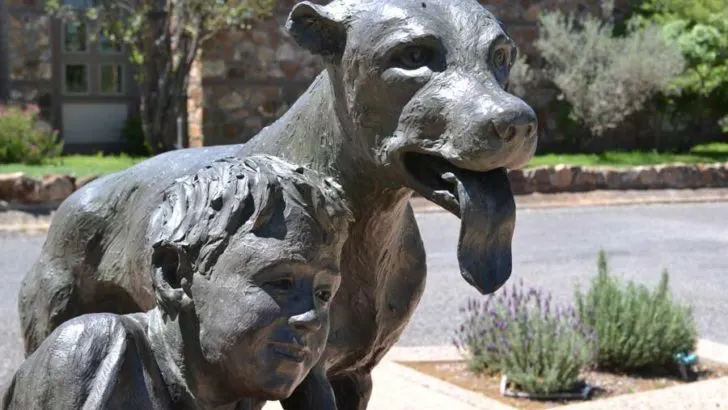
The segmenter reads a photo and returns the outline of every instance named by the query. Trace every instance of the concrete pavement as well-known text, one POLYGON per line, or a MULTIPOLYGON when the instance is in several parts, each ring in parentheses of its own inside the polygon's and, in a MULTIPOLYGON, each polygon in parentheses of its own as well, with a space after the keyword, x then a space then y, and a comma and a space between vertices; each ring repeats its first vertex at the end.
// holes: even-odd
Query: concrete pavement
MULTIPOLYGON (((397 363, 409 361, 427 361, 457 360, 461 357, 452 346, 430 346, 428 347, 394 347, 373 373, 374 390, 367 410, 515 410, 515 408, 480 394, 450 384, 397 363)), ((700 410, 728 407, 728 377, 690 383, 668 388, 598 400, 585 402, 576 402, 558 408, 565 410, 700 410)), ((697 351, 701 358, 728 364, 728 346, 718 344, 705 340, 700 340, 697 351)), ((264 410, 282 410, 281 406, 276 402, 271 402, 265 405, 264 410)))
MULTIPOLYGON (((724 319, 728 308, 724 290, 728 284, 726 252, 728 248, 728 204, 687 204, 691 199, 683 196, 678 205, 629 206, 616 208, 596 207, 599 203, 592 196, 591 208, 537 209, 545 206, 521 201, 514 246, 514 278, 522 277, 528 285, 552 287, 558 300, 571 294, 571 284, 593 274, 597 246, 603 245, 612 257, 610 261, 617 272, 643 282, 655 282, 662 267, 670 269, 673 288, 680 299, 694 301, 702 335, 728 342, 728 324, 724 319)), ((458 224, 455 218, 448 214, 428 212, 428 204, 414 199, 415 205, 420 212, 418 219, 428 251, 429 278, 426 293, 399 345, 440 344, 448 342, 458 308, 467 297, 478 295, 459 278, 454 254, 458 224)), ((408 358, 440 357, 446 349, 436 346, 396 347, 374 373, 375 390, 369 410, 441 409, 445 410, 504 409, 510 408, 476 393, 466 391, 392 362, 408 358)), ((44 238, 41 232, 32 234, 0 234, 0 278, 3 282, 2 293, 8 296, 0 303, 0 309, 7 319, 0 327, 4 330, 0 343, 5 354, 0 364, 0 387, 22 358, 19 352, 15 298, 20 280, 36 257, 44 238)), ((676 388, 569 406, 564 410, 613 409, 696 409, 728 407, 728 378, 680 386, 676 388)), ((700 192, 698 202, 715 202, 706 192, 700 192)), ((270 403, 265 410, 281 409, 276 403, 270 403)), ((635 198, 644 200, 650 196, 636 194, 635 198)), ((33 223, 40 218, 26 215, 33 223)), ((712 345, 712 349, 726 350, 719 345, 712 345)), ((549 197, 554 205, 556 197, 549 197)))

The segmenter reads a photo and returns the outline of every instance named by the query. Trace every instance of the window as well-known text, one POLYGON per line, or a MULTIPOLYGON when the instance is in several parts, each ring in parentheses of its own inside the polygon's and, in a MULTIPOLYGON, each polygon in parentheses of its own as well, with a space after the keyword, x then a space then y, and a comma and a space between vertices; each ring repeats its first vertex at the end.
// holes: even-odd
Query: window
POLYGON ((100 66, 99 87, 100 93, 105 94, 120 94, 124 92, 123 87, 123 69, 122 65, 116 64, 103 64, 100 66))
POLYGON ((114 44, 109 38, 100 33, 97 35, 99 50, 102 53, 117 54, 122 52, 122 46, 114 44))
POLYGON ((67 64, 64 68, 64 91, 67 93, 84 94, 89 92, 88 69, 86 65, 82 64, 67 64))
POLYGON ((93 0, 62 0, 62 4, 73 7, 78 8, 89 8, 98 5, 98 2, 93 0))
POLYGON ((82 53, 87 52, 88 40, 87 32, 85 23, 75 22, 67 22, 64 24, 63 39, 63 50, 67 53, 82 53))

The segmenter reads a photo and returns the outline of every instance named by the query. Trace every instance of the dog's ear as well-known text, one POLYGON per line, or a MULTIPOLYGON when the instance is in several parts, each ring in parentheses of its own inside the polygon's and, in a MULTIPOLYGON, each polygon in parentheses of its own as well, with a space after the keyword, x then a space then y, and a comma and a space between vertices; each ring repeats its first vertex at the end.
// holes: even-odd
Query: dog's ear
POLYGON ((315 54, 322 56, 327 62, 338 62, 343 54, 346 42, 346 28, 341 20, 323 6, 315 5, 306 0, 295 5, 290 13, 285 26, 288 31, 300 46, 315 54))

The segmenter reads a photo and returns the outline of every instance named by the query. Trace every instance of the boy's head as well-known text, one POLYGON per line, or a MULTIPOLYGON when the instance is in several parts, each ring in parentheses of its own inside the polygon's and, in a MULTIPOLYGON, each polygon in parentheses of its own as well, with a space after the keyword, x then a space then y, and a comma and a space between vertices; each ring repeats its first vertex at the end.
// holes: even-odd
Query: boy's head
POLYGON ((154 244, 152 260, 153 280, 159 307, 172 318, 183 310, 194 313, 200 358, 205 368, 205 388, 215 389, 214 394, 224 402, 251 395, 273 400, 287 397, 302 380, 322 353, 328 334, 330 301, 340 284, 339 265, 341 248, 348 235, 348 226, 352 218, 335 183, 311 171, 269 156, 256 156, 243 159, 230 158, 216 161, 195 174, 180 179, 166 190, 162 203, 156 210, 150 222, 150 234, 154 244))

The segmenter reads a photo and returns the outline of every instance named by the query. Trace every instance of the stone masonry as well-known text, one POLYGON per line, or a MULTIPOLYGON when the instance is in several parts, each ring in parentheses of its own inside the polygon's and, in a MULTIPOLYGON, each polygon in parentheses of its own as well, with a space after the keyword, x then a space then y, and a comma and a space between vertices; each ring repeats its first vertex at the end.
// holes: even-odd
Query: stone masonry
POLYGON ((41 107, 41 117, 50 118, 50 106, 52 63, 50 32, 50 17, 43 15, 41 0, 6 0, 8 12, 8 34, 9 42, 8 47, 9 53, 8 57, 11 87, 10 96, 12 100, 23 102, 36 103, 41 107))
POLYGON ((273 16, 254 25, 250 30, 223 33, 210 41, 204 50, 202 68, 203 98, 203 131, 205 145, 225 144, 245 141, 254 135, 263 127, 281 116, 305 89, 321 70, 322 66, 318 58, 300 48, 287 34, 283 28, 288 13, 296 1, 280 0, 273 16))
MULTIPOLYGON (((203 123, 204 145, 228 144, 246 141, 262 128, 282 115, 322 69, 320 60, 296 45, 283 29, 286 17, 296 0, 280 0, 273 17, 254 25, 250 31, 224 33, 211 41, 204 51, 203 60, 203 123)), ((506 24, 507 29, 517 43, 521 51, 533 59, 539 59, 533 44, 538 34, 538 18, 541 11, 558 9, 567 12, 589 12, 600 15, 599 1, 573 0, 479 0, 506 24)), ((617 14, 628 7, 630 0, 615 0, 617 14)), ((547 112, 540 111, 540 124, 548 124, 547 112)), ((545 99, 554 97, 549 90, 545 90, 545 99)), ((328 1, 316 1, 324 4, 328 1)))
MULTIPOLYGON (((508 175, 514 195, 526 195, 535 193, 550 194, 556 193, 585 192, 600 190, 644 190, 679 189, 728 188, 728 163, 703 164, 699 165, 677 163, 655 166, 644 166, 629 168, 588 167, 561 165, 531 168, 520 170, 509 170, 508 175)), ((4 202, 11 204, 58 204, 75 191, 96 177, 87 177, 79 180, 70 175, 48 175, 38 180, 19 172, 8 174, 0 174, 0 204, 4 202)))

